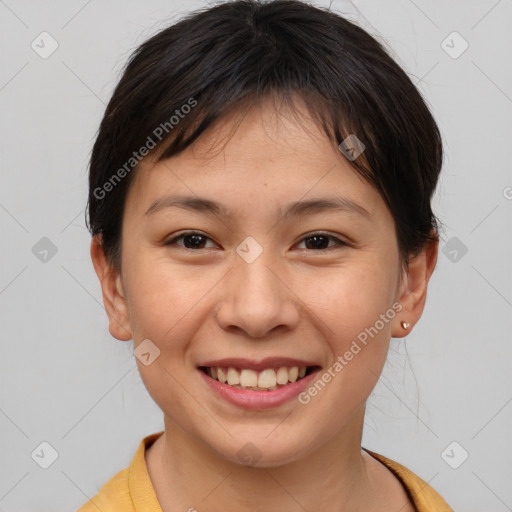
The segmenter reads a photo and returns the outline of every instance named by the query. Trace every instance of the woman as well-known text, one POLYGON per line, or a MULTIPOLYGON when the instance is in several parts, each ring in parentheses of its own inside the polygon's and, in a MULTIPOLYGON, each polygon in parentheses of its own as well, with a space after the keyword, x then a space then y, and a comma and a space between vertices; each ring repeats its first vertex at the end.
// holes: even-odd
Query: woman
POLYGON ((133 340, 140 374, 149 393, 164 413, 165 430, 143 438, 130 466, 111 479, 79 512, 204 510, 449 511, 450 507, 432 488, 399 463, 361 447, 365 404, 382 371, 391 337, 407 336, 423 313, 429 279, 436 264, 438 245, 437 222, 430 205, 442 164, 443 153, 440 132, 425 103, 405 73, 368 33, 338 15, 295 0, 274 2, 234 1, 198 11, 147 40, 132 56, 105 112, 91 158, 88 226, 93 236, 90 253, 101 285, 111 333, 118 340, 133 340))

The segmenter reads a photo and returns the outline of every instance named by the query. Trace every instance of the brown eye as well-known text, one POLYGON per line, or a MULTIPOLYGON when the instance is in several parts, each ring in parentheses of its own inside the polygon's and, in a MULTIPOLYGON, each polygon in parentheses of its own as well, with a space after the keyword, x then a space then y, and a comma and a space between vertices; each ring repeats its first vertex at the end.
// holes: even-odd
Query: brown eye
MULTIPOLYGON (((320 251, 324 251, 336 246, 348 246, 349 244, 330 234, 321 232, 311 234, 303 238, 300 243, 305 243, 305 248, 316 252, 320 251), (329 246, 329 241, 335 241, 334 245, 329 246)), ((187 232, 189 233, 184 233, 164 243, 167 246, 177 245, 186 249, 194 250, 195 249, 206 249, 205 245, 210 238, 198 232, 187 232), (182 244, 176 242, 183 240, 182 244)))
POLYGON ((306 249, 309 249, 318 251, 327 250, 333 246, 328 246, 330 240, 335 241, 337 246, 345 246, 349 245, 336 237, 326 233, 314 233, 302 238, 301 243, 305 241, 306 249))
POLYGON ((205 249, 204 245, 206 241, 211 239, 200 233, 196 232, 187 232, 189 233, 184 233, 166 242, 165 241, 165 246, 178 245, 187 249, 205 249), (183 239, 183 244, 176 244, 177 241, 183 239))

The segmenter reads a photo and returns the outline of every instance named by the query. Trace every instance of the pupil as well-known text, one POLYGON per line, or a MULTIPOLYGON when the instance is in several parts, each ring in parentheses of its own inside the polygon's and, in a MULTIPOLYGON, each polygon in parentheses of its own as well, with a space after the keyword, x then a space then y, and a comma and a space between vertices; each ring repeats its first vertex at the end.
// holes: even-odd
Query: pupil
POLYGON ((306 241, 306 246, 309 248, 313 248, 317 249, 322 248, 327 248, 325 247, 319 247, 326 244, 322 244, 322 242, 319 242, 319 239, 323 239, 323 241, 327 241, 327 246, 328 244, 328 239, 326 236, 322 235, 314 235, 316 236, 308 237, 306 241), (308 242, 312 240, 315 240, 312 244, 308 242))
POLYGON ((202 235, 192 234, 191 235, 187 235, 183 237, 184 245, 188 248, 198 248, 201 244, 201 239, 205 239, 202 235), (192 244, 187 244, 187 240, 191 240, 189 239, 194 239, 194 243, 193 241, 192 244))

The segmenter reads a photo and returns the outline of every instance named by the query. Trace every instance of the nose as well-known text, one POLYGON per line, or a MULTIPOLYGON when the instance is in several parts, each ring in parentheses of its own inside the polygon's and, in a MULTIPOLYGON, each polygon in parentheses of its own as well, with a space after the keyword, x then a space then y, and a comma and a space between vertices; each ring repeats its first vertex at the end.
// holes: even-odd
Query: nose
POLYGON ((233 270, 227 276, 220 305, 217 310, 217 322, 223 329, 233 331, 242 331, 247 336, 253 338, 260 338, 267 337, 274 331, 292 329, 296 327, 300 319, 300 299, 293 291, 289 273, 284 271, 282 267, 264 256, 265 252, 254 261, 249 263, 240 258, 235 262, 233 270))

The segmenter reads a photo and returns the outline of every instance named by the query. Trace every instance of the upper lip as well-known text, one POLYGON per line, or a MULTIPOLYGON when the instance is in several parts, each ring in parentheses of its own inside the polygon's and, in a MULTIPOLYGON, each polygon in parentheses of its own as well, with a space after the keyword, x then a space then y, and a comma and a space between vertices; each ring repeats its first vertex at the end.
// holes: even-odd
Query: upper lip
POLYGON ((305 367, 320 366, 316 363, 311 361, 301 360, 285 357, 269 357, 259 360, 255 360, 244 358, 227 358, 216 360, 207 361, 199 365, 199 367, 221 367, 226 368, 230 367, 234 368, 249 369, 259 371, 270 368, 289 367, 305 367))

